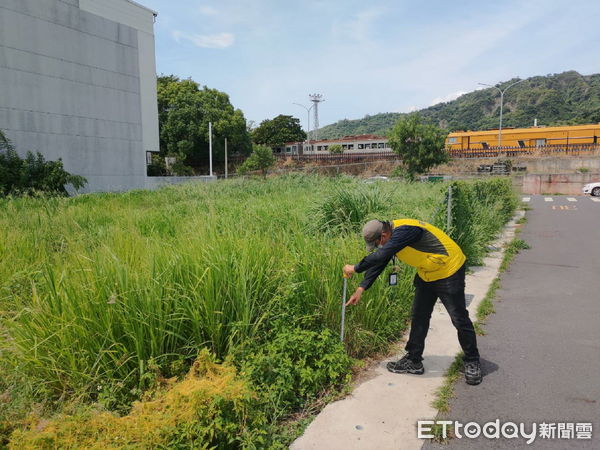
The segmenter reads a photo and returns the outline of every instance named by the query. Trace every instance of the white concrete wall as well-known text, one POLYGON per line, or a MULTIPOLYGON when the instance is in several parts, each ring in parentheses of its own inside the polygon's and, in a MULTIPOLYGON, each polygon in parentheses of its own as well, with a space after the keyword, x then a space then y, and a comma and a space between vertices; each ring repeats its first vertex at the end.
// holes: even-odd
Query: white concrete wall
MULTIPOLYGON (((62 158, 66 169, 73 173, 85 176, 89 183, 85 191, 111 191, 145 187, 145 150, 158 150, 158 128, 154 60, 154 40, 152 35, 153 13, 126 0, 110 0, 114 6, 122 4, 123 15, 119 22, 81 9, 79 0, 0 0, 0 127, 12 141, 19 153, 23 154, 28 150, 39 151, 48 159, 62 158), (136 26, 126 25, 123 20, 136 26)), ((89 6, 108 5, 106 0, 80 0, 89 6)))
POLYGON ((145 188, 151 190, 160 188, 165 186, 172 185, 189 183, 210 182, 217 182, 217 176, 189 176, 187 177, 167 176, 165 177, 149 177, 146 179, 145 188))
POLYGON ((83 10, 137 29, 139 72, 140 81, 143 145, 145 151, 159 151, 158 111, 157 102, 154 28, 153 23, 157 13, 135 2, 128 0, 79 0, 80 8, 83 10))
POLYGON ((155 44, 154 35, 142 31, 138 31, 139 68, 140 78, 142 133, 143 146, 145 151, 159 151, 159 132, 157 86, 156 68, 155 59, 155 44))
POLYGON ((81 10, 89 12, 112 21, 126 25, 153 35, 153 20, 155 12, 133 1, 127 0, 78 0, 81 10))

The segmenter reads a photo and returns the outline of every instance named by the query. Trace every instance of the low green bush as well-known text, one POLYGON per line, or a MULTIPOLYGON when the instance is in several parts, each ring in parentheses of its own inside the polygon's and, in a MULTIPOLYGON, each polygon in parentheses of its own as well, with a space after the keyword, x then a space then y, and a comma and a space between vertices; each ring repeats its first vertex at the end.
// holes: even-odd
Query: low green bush
POLYGON ((72 185, 75 190, 82 188, 87 182, 84 177, 71 174, 64 170, 63 164, 60 158, 56 161, 46 161, 42 154, 29 152, 23 160, 12 147, 10 141, 0 132, 0 194, 5 196, 11 194, 16 195, 36 193, 44 193, 56 195, 68 195, 65 185, 72 185))
POLYGON ((337 335, 326 329, 319 332, 296 328, 278 331, 272 339, 259 345, 245 356, 241 372, 247 375, 268 406, 272 416, 277 417, 298 409, 308 401, 313 400, 332 386, 348 380, 348 376, 352 361, 346 352, 337 335))

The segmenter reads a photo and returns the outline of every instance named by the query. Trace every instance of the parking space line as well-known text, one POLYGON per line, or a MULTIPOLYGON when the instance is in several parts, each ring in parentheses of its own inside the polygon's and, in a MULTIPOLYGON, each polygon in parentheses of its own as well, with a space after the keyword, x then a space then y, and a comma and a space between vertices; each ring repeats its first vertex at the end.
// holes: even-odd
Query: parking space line
POLYGON ((590 197, 591 200, 595 202, 600 202, 600 198, 594 197, 590 197))
POLYGON ((547 202, 552 202, 553 200, 553 198, 551 197, 546 197, 543 199, 547 202))
POLYGON ((566 199, 570 202, 577 202, 577 199, 572 197, 569 197, 566 199))
POLYGON ((532 199, 529 197, 523 197, 522 200, 524 202, 528 202, 532 199))

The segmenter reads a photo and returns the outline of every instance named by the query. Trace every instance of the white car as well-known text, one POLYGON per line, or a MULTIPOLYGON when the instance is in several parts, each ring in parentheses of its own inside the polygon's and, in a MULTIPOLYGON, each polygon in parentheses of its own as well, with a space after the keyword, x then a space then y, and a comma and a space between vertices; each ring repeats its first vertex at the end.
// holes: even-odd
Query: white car
POLYGON ((600 182, 596 182, 594 183, 590 183, 585 185, 582 189, 583 193, 586 194, 590 194, 593 196, 600 197, 600 182))

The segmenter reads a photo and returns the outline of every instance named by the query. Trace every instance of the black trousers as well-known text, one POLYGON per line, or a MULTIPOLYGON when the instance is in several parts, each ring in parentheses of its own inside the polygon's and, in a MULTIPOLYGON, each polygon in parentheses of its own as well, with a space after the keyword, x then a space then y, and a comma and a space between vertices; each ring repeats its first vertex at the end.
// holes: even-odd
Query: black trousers
POLYGON ((416 275, 414 280, 415 294, 412 309, 412 321, 409 339, 406 349, 410 359, 414 361, 422 361, 422 356, 429 327, 431 315, 438 297, 445 307, 457 332, 459 342, 464 353, 464 362, 479 361, 479 353, 477 348, 476 335, 466 307, 465 292, 465 266, 463 265, 456 273, 447 278, 431 282, 426 282, 416 275))

